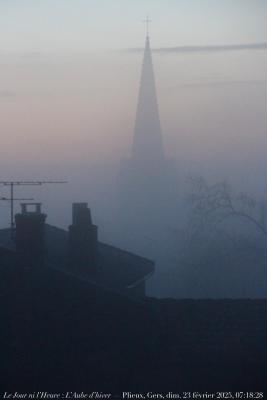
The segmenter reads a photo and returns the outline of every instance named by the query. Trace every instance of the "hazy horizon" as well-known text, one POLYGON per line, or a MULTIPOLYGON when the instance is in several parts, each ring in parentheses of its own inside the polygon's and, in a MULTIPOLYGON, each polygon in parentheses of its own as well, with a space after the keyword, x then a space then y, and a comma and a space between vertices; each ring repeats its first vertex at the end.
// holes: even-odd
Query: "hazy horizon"
POLYGON ((265 22, 267 14, 267 4, 261 0, 210 1, 183 0, 179 2, 150 0, 135 3, 122 1, 90 1, 78 0, 75 4, 69 1, 1 1, 0 3, 0 64, 1 68, 0 94, 2 145, 1 164, 10 161, 16 152, 16 163, 30 163, 59 162, 76 163, 117 161, 129 154, 132 138, 141 66, 141 54, 126 53, 122 50, 144 46, 145 26, 142 22, 148 12, 152 20, 150 27, 151 48, 167 50, 160 53, 154 52, 154 63, 164 141, 167 154, 172 157, 187 156, 189 160, 210 157, 212 151, 219 158, 229 151, 229 158, 234 157, 241 144, 246 158, 253 142, 253 153, 260 151, 266 145, 265 136, 266 126, 265 122, 267 49, 257 49, 250 44, 267 43, 267 30, 265 22), (172 53, 168 49, 178 47, 197 46, 196 53, 172 53), (230 46, 245 45, 243 50, 237 49, 216 51, 216 46, 230 46), (257 130, 251 134, 252 127, 257 130))
MULTIPOLYGON (((239 190, 256 191, 262 195, 266 194, 265 169, 267 165, 265 151, 267 144, 266 128, 267 80, 267 49, 256 45, 267 43, 267 4, 263 1, 195 1, 165 2, 153 0, 132 3, 123 1, 54 1, 2 1, 0 3, 0 79, 1 179, 68 179, 67 188, 49 189, 49 193, 58 191, 57 202, 88 197, 88 201, 97 207, 100 215, 104 188, 111 188, 114 175, 121 161, 129 156, 132 142, 142 60, 142 53, 131 50, 144 47, 145 40, 145 26, 142 22, 148 13, 151 20, 150 35, 154 66, 164 145, 167 157, 174 160, 182 182, 189 174, 201 174, 212 180, 228 180, 239 190), (180 50, 190 46, 190 51, 180 50)), ((48 201, 44 190, 35 196, 44 201, 49 214, 63 213, 58 204, 55 211, 52 205, 53 197, 48 201)), ((9 216, 3 209, 1 225, 6 225, 9 216)), ((27 189, 21 194, 36 195, 27 189)), ((63 223, 63 216, 53 222, 63 223)))

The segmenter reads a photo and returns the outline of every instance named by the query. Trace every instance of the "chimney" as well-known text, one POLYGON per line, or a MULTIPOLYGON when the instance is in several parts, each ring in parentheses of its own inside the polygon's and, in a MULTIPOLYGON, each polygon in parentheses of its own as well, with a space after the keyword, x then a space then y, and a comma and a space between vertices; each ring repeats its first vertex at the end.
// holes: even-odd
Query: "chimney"
POLYGON ((69 226, 68 261, 70 269, 74 272, 78 272, 88 274, 88 273, 93 274, 97 272, 97 246, 98 242, 97 233, 97 226, 92 223, 91 213, 87 203, 73 203, 72 208, 72 225, 69 226))
POLYGON ((16 229, 15 244, 16 242, 16 249, 19 256, 22 257, 23 263, 27 268, 34 267, 37 265, 43 265, 45 250, 45 223, 46 215, 41 212, 41 203, 23 203, 21 206, 21 213, 15 215, 16 229))

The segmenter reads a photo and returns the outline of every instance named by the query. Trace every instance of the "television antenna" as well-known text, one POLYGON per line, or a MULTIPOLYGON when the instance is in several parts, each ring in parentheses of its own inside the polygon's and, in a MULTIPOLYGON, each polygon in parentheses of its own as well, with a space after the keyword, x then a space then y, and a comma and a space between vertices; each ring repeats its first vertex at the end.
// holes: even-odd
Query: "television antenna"
POLYGON ((12 239, 14 236, 15 227, 14 218, 14 201, 21 200, 21 201, 26 200, 33 200, 33 198, 28 199, 24 198, 15 198, 14 195, 14 188, 20 186, 41 186, 45 184, 63 184, 68 182, 66 181, 39 181, 35 180, 37 181, 0 181, 0 185, 2 185, 6 187, 10 187, 10 198, 2 197, 1 196, 0 200, 9 201, 10 201, 10 227, 12 239))

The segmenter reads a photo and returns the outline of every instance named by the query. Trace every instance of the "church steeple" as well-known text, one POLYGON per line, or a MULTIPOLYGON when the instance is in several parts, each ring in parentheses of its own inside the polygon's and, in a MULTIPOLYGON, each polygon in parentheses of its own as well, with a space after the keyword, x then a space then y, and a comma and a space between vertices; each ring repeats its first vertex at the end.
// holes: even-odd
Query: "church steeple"
POLYGON ((163 162, 164 158, 164 154, 161 131, 161 127, 157 99, 153 66, 151 53, 149 36, 147 31, 141 77, 138 101, 133 142, 132 151, 132 160, 136 163, 144 164, 153 166, 163 162))

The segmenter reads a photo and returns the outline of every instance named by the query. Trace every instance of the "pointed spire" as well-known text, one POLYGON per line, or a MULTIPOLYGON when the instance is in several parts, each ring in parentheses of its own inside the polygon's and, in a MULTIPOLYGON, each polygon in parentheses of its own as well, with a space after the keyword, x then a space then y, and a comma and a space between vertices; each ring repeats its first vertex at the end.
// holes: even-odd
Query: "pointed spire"
POLYGON ((132 153, 133 160, 139 163, 153 166, 164 161, 164 153, 162 140, 161 129, 157 99, 153 67, 149 37, 147 33, 143 61, 139 94, 136 117, 132 153))

